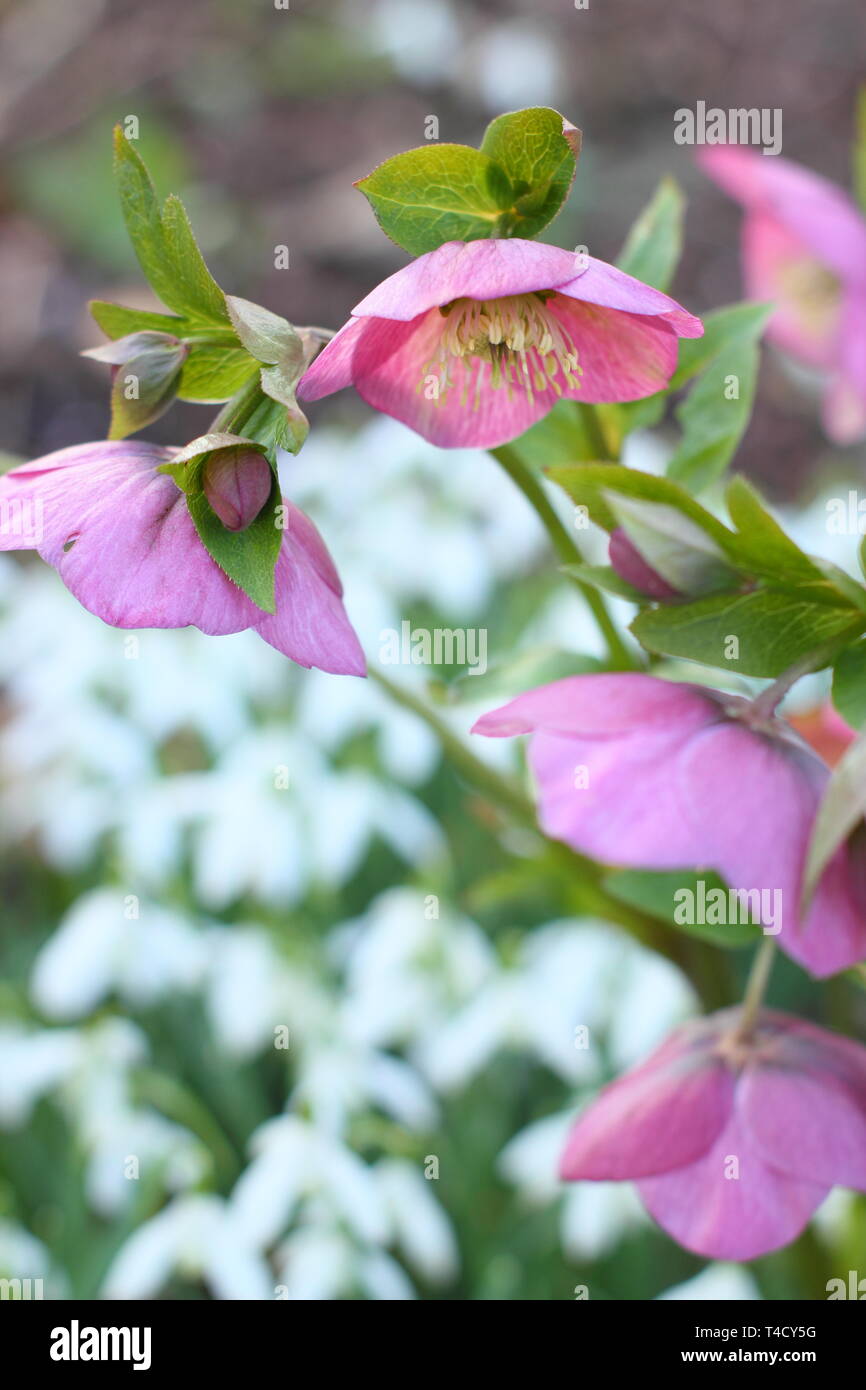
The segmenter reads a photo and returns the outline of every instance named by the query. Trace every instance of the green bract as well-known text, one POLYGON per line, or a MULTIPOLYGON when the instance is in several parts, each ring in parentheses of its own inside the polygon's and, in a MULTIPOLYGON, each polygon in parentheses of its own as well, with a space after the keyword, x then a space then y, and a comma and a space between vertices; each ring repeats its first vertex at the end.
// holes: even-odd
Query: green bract
POLYGON ((573 179, 580 147, 580 132, 551 108, 531 108, 496 118, 488 127, 480 149, 456 144, 433 144, 404 152, 388 160, 356 184, 369 201, 382 228, 391 239, 413 255, 422 255, 451 240, 467 241, 495 236, 534 237, 555 217, 566 197, 573 179))

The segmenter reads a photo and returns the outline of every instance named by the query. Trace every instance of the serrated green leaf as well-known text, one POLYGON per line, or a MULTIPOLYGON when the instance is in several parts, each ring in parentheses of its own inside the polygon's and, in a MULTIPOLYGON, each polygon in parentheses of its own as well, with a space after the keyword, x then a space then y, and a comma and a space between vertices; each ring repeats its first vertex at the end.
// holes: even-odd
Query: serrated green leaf
POLYGON ((123 215, 132 244, 144 273, 155 292, 167 307, 198 324, 228 325, 229 321, 223 295, 207 268, 200 252, 183 205, 176 196, 170 195, 161 207, 147 169, 137 152, 119 126, 114 131, 115 171, 123 215))
POLYGON ((730 481, 725 494, 728 513, 739 534, 741 556, 755 566, 755 573, 763 575, 770 574, 795 580, 812 581, 820 579, 821 572, 813 561, 801 551, 767 510, 755 488, 740 474, 730 481))
POLYGON ((526 238, 533 238, 554 218, 568 195, 573 180, 580 149, 580 132, 552 108, 536 107, 505 114, 488 124, 480 149, 506 172, 513 194, 513 205, 501 229, 508 234, 526 238))
MULTIPOLYGON (((838 642, 840 647, 866 630, 866 616, 853 610, 810 601, 795 590, 756 589, 745 593, 716 595, 685 604, 660 607, 641 612, 631 625, 632 632, 649 651, 687 659, 751 676, 776 677, 829 642, 838 642)), ((824 666, 833 658, 829 653, 824 666)))
POLYGON ((208 323, 230 323, 223 293, 208 270, 194 235, 184 205, 175 195, 169 195, 164 204, 162 212, 162 223, 166 252, 170 263, 173 301, 168 306, 208 323))
POLYGON ((226 305, 232 324, 239 339, 248 352, 260 363, 269 365, 280 364, 301 371, 304 359, 304 346, 300 335, 286 319, 252 302, 237 296, 226 296, 226 305))
POLYGON ((661 872, 624 869, 607 874, 602 883, 603 888, 619 900, 688 934, 719 946, 733 948, 756 945, 762 938, 762 928, 749 918, 748 907, 737 900, 732 901, 729 889, 720 877, 711 871, 702 872, 670 871, 661 872), (698 918, 719 915, 726 914, 727 921, 717 923, 697 920, 692 922, 679 920, 688 915, 698 918), (714 898, 711 894, 723 895, 714 898))
POLYGON ((211 508, 202 492, 187 496, 187 505, 198 534, 209 554, 231 580, 265 613, 275 612, 274 572, 284 533, 277 523, 282 502, 278 481, 274 475, 271 494, 265 506, 249 527, 239 533, 227 530, 211 508))
POLYGON ((502 216, 512 207, 513 195, 510 183, 500 166, 479 150, 456 144, 438 144, 410 150, 386 161, 355 185, 367 198, 384 232, 412 255, 422 255, 451 240, 467 241, 489 237, 499 227, 502 216))
POLYGON ((620 269, 659 290, 666 291, 673 279, 682 251, 682 229, 685 199, 674 179, 667 177, 662 179, 653 197, 632 227, 617 263, 620 269))
POLYGON ((844 651, 836 661, 833 672, 832 701, 840 716, 855 730, 861 729, 866 723, 866 642, 859 642, 844 651))

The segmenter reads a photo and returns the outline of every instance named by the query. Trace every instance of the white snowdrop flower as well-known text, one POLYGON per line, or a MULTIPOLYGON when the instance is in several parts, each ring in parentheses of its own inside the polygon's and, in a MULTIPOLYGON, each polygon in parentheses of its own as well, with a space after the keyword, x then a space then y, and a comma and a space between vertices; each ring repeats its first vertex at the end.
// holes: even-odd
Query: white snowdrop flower
POLYGON ((376 1046, 409 1041, 449 1014, 454 1003, 469 998, 498 970, 495 953, 479 928, 468 919, 459 916, 437 898, 402 886, 378 895, 363 916, 341 925, 331 934, 330 954, 345 972, 342 1012, 350 1037, 376 1046))
POLYGON ((83 1056, 83 1042, 76 1029, 35 1030, 9 1024, 0 1026, 0 1054, 3 1058, 3 1065, 0 1069, 0 1127, 15 1128, 27 1121, 36 1102, 51 1092, 77 1068, 83 1056))
POLYGON ((182 917, 146 901, 124 895, 122 889, 103 888, 88 893, 74 904, 37 957, 31 980, 31 994, 38 1008, 50 1018, 69 1019, 82 1018, 114 990, 134 1007, 148 1005, 175 989, 188 991, 200 980, 206 960, 203 938, 182 917))
POLYGON ((630 1184, 612 1183, 564 1183, 559 1176, 559 1164, 568 1133, 574 1122, 574 1112, 562 1112, 532 1123, 513 1137, 499 1155, 497 1166, 503 1177, 515 1186, 527 1202, 535 1206, 543 1206, 561 1200, 559 1221, 561 1242, 565 1253, 576 1259, 594 1259, 614 1248, 633 1226, 644 1219, 641 1206, 630 1184))
POLYGON ((761 1295, 753 1276, 740 1265, 724 1263, 712 1263, 692 1278, 661 1293, 657 1298, 662 1301, 711 1301, 716 1302, 761 1300, 761 1295))
POLYGON ((835 1186, 818 1208, 812 1219, 817 1230, 822 1233, 829 1243, 839 1243, 850 1232, 858 1203, 857 1195, 849 1190, 835 1186))
POLYGON ((311 1047, 304 1053, 298 1066, 298 1081, 291 1098, 293 1105, 308 1107, 317 1125, 323 1132, 336 1135, 342 1133, 350 1116, 376 1105, 411 1132, 425 1132, 433 1128, 438 1118, 438 1107, 427 1085, 418 1072, 402 1059, 385 1053, 354 1048, 349 1041, 343 1046, 311 1047))
POLYGON ((279 1247, 276 1256, 278 1297, 289 1300, 320 1301, 334 1300, 351 1291, 357 1255, 357 1247, 341 1232, 317 1224, 293 1231, 279 1247))
POLYGON ((171 1123, 155 1112, 133 1111, 123 1101, 91 1118, 82 1127, 82 1138, 89 1148, 85 1186, 88 1201, 92 1208, 104 1216, 112 1216, 134 1201, 137 1182, 158 1171, 165 1188, 171 1192, 181 1191, 198 1183, 208 1172, 210 1159, 200 1142, 180 1126, 171 1123))
POLYGON ((575 1260, 596 1259, 614 1249, 631 1230, 647 1223, 648 1219, 641 1205, 634 1186, 628 1183, 593 1183, 567 1183, 560 1220, 561 1244, 566 1255, 575 1260))
POLYGON ((216 1196, 198 1194, 174 1198, 158 1215, 140 1225, 122 1245, 108 1270, 102 1292, 104 1298, 130 1300, 152 1298, 160 1293, 175 1272, 187 1280, 202 1280, 215 1298, 223 1300, 263 1300, 274 1298, 274 1275, 266 1261, 253 1246, 229 1205, 216 1196))
POLYGON ((238 925, 228 930, 214 929, 207 937, 209 957, 207 993, 206 997, 211 1026, 223 1050, 237 1057, 250 1057, 273 1041, 273 1028, 280 1022, 288 1023, 281 1008, 282 964, 266 933, 251 927, 238 925))
POLYGON ((447 1283, 455 1277, 459 1268, 459 1257, 455 1235, 448 1217, 435 1195, 435 1183, 425 1178, 419 1165, 400 1159, 382 1159, 376 1166, 375 1171, 392 1225, 394 1241, 411 1267, 431 1283, 447 1283))
POLYGON ((498 1156, 497 1167, 503 1178, 517 1188, 532 1204, 545 1205, 562 1194, 564 1188, 558 1174, 559 1162, 570 1129, 574 1121, 574 1114, 570 1111, 547 1116, 528 1125, 512 1137, 498 1156))
POLYGON ((400 1265, 384 1251, 378 1250, 363 1252, 358 1261, 358 1282, 371 1299, 378 1301, 405 1301, 414 1299, 416 1294, 410 1280, 400 1265))
MULTIPOLYGON (((415 785, 431 775, 440 758, 439 744, 434 734, 417 716, 396 706, 383 691, 370 680, 339 684, 323 673, 312 671, 299 693, 297 718, 299 727, 310 734, 321 748, 334 751, 356 734, 370 729, 375 732, 378 755, 385 771, 401 783, 415 785)), ((400 621, 395 615, 388 614, 390 620, 372 629, 377 635, 400 621)), ((413 667, 414 685, 418 683, 418 669, 413 667)), ((400 670, 399 679, 410 673, 400 670)))
POLYGON ((617 1073, 628 1070, 646 1057, 676 1027, 699 1010, 699 1001, 694 990, 678 966, 630 940, 616 988, 616 999, 610 999, 610 1012, 606 1030, 611 1061, 617 1073))
POLYGON ((49 1250, 24 1227, 13 1221, 0 1219, 0 1278, 24 1281, 21 1296, 54 1300, 67 1298, 69 1293, 65 1274, 53 1264, 49 1250))
POLYGON ((236 1184, 229 1201, 240 1226, 260 1249, 272 1244, 286 1229, 300 1201, 317 1196, 334 1213, 339 1214, 359 1239, 381 1245, 387 1237, 387 1221, 381 1197, 372 1172, 353 1151, 296 1116, 281 1116, 266 1122, 251 1138, 252 1159, 236 1184))

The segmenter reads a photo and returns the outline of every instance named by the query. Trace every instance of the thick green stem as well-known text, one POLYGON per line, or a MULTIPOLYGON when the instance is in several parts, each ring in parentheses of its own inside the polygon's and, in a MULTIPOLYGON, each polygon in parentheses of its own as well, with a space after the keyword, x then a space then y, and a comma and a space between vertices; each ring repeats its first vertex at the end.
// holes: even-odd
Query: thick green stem
MULTIPOLYGON (((505 445, 490 451, 492 455, 516 485, 522 491, 540 519, 558 556, 564 564, 571 565, 583 563, 583 555, 557 514, 541 483, 512 447, 505 445)), ((596 589, 575 577, 571 576, 585 599, 606 642, 611 666, 618 670, 633 669, 635 664, 609 613, 603 597, 596 589)))

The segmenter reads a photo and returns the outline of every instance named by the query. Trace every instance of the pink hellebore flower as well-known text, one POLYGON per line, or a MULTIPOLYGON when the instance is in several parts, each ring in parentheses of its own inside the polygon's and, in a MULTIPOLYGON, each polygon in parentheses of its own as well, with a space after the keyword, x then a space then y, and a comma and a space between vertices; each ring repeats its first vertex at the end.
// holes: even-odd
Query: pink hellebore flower
POLYGON ((866 1048, 849 1039, 776 1011, 762 1011, 751 1028, 741 1032, 739 1008, 690 1022, 675 1032, 645 1063, 604 1089, 575 1123, 561 1161, 561 1176, 567 1180, 634 1180, 650 1214, 681 1245, 707 1258, 746 1261, 793 1241, 834 1184, 866 1191, 866 1048))
POLYGON ((818 805, 830 774, 826 765, 782 718, 765 715, 755 703, 729 694, 640 674, 594 674, 568 677, 527 692, 477 721, 474 732, 493 737, 532 734, 529 756, 537 787, 540 823, 547 834, 596 859, 628 867, 656 870, 714 869, 737 894, 750 894, 748 901, 788 954, 818 976, 830 975, 866 958, 866 913, 862 910, 855 855, 848 845, 841 847, 827 866, 805 918, 799 910, 805 856, 818 805))
POLYGON ((705 148, 696 158, 706 173, 745 207, 747 215, 743 227, 743 268, 748 296, 777 302, 767 335, 794 358, 827 374, 823 408, 824 427, 831 439, 850 444, 866 435, 866 219, 848 194, 815 173, 786 160, 734 147, 705 148))
MULTIPOLYGON (((192 625, 209 635, 225 635, 253 627, 264 640, 300 665, 337 673, 364 675, 365 665, 361 648, 343 607, 339 577, 319 533, 302 511, 287 502, 288 520, 275 570, 276 613, 267 615, 232 582, 211 557, 198 537, 184 494, 170 477, 155 470, 172 459, 174 451, 135 441, 89 443, 67 448, 15 468, 0 479, 0 550, 37 549, 83 606, 112 626, 123 628, 174 628, 192 625)), ((235 530, 249 523, 268 495, 254 470, 248 487, 220 467, 204 484, 235 530)))
POLYGON ((444 447, 493 447, 517 437, 564 397, 596 403, 640 399, 666 387, 677 365, 677 338, 701 336, 703 324, 669 297, 604 262, 541 243, 515 238, 446 243, 390 276, 353 310, 353 316, 317 357, 300 382, 298 398, 313 401, 352 384, 369 405, 403 422, 434 444, 444 447))

